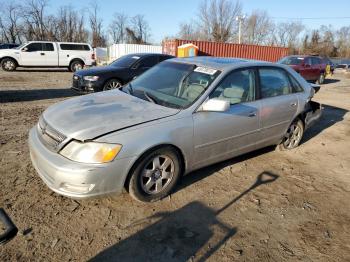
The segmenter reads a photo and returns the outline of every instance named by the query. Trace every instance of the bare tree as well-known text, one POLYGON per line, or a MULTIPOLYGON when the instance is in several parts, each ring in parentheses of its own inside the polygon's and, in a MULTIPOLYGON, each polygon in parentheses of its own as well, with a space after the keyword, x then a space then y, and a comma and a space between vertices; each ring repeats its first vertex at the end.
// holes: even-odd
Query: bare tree
POLYGON ((199 21, 199 28, 203 36, 207 40, 211 40, 219 42, 226 42, 230 40, 233 36, 235 32, 235 20, 236 16, 241 13, 242 9, 240 2, 238 1, 235 2, 227 0, 211 0, 209 4, 207 0, 206 0, 200 4, 198 17, 199 21))
POLYGON ((22 18, 21 6, 14 2, 10 2, 12 3, 2 3, 2 7, 0 13, 0 29, 2 33, 2 37, 6 42, 17 43, 15 42, 21 43, 22 39, 21 38, 21 34, 22 28, 20 23, 22 18))
POLYGON ((244 30, 243 36, 244 34, 243 42, 249 44, 265 44, 268 42, 271 32, 273 32, 273 28, 274 26, 271 20, 266 11, 256 10, 252 12, 252 13, 246 20, 245 18, 244 26, 244 30))
POLYGON ((299 40, 300 40, 300 35, 304 30, 305 28, 303 24, 299 21, 293 21, 289 22, 284 22, 277 24, 276 29, 276 35, 275 33, 277 45, 285 47, 293 48, 297 48, 299 40))
POLYGON ((113 42, 116 43, 122 43, 126 41, 126 29, 128 21, 128 17, 125 14, 121 13, 115 13, 114 16, 115 17, 112 21, 109 26, 109 33, 111 34, 113 42))
POLYGON ((338 52, 341 57, 345 57, 350 58, 350 26, 340 28, 336 33, 336 37, 337 37, 336 43, 338 50, 338 52))
POLYGON ((180 25, 180 29, 178 35, 178 37, 182 39, 193 40, 201 40, 202 36, 200 31, 199 28, 195 22, 196 21, 192 21, 188 23, 181 23, 180 25))
POLYGON ((56 22, 57 28, 56 37, 59 41, 78 42, 86 42, 88 39, 88 33, 84 26, 84 15, 81 14, 82 12, 79 13, 72 8, 72 6, 64 6, 60 8, 56 18, 56 22))
POLYGON ((150 36, 150 28, 148 23, 145 19, 144 15, 136 15, 130 19, 130 26, 126 28, 127 38, 127 42, 135 44, 147 44, 148 39, 150 36))
POLYGON ((45 14, 48 3, 48 0, 27 0, 23 7, 23 11, 25 22, 25 35, 27 40, 47 40, 47 29, 45 25, 45 14))
POLYGON ((91 3, 90 14, 89 18, 92 36, 92 43, 93 47, 98 47, 105 46, 106 44, 106 39, 103 34, 102 29, 102 20, 98 15, 99 8, 96 2, 95 3, 91 3))

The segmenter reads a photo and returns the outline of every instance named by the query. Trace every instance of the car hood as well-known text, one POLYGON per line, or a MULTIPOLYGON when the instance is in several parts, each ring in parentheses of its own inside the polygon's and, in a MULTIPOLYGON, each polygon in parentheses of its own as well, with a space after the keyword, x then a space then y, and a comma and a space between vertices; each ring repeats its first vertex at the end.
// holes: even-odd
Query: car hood
POLYGON ((123 69, 123 68, 116 67, 112 66, 101 66, 97 67, 94 67, 87 69, 80 70, 75 73, 76 75, 83 76, 88 76, 99 75, 105 73, 113 72, 117 72, 123 69))
POLYGON ((13 49, 0 49, 0 57, 6 56, 7 55, 11 55, 15 54, 16 51, 17 53, 20 51, 13 49))
POLYGON ((51 127, 68 137, 83 141, 96 138, 105 134, 154 120, 167 117, 177 113, 181 110, 164 107, 135 97, 118 90, 112 90, 78 97, 66 100, 49 107, 43 114, 44 119, 51 127))

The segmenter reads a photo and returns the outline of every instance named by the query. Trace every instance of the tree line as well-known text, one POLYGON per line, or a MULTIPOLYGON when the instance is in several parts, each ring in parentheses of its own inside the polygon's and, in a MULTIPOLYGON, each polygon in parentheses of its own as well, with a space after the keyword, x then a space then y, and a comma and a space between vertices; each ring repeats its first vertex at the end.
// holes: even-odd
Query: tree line
MULTIPOLYGON (((239 19, 241 23, 241 35, 242 43, 259 45, 280 46, 289 48, 291 54, 315 54, 332 57, 350 57, 350 26, 345 26, 336 30, 330 25, 324 25, 317 29, 310 30, 300 21, 294 20, 281 22, 277 22, 268 15, 267 11, 261 10, 253 10, 250 14, 243 16, 242 5, 240 1, 228 0, 203 0, 199 5, 197 15, 190 21, 180 24, 179 33, 174 37, 191 40, 201 40, 234 43, 238 43, 238 33, 239 19)), ((118 43, 149 44, 151 29, 148 22, 143 15, 139 14, 130 17, 122 13, 115 13, 109 24, 104 26, 99 7, 96 2, 90 3, 88 8, 78 10, 70 6, 62 6, 53 14, 48 12, 49 0, 0 1, 0 42, 17 43, 33 40, 40 40, 78 42, 89 42, 95 47, 107 46, 107 42, 118 43)))
POLYGON ((291 54, 314 54, 331 57, 350 57, 350 26, 344 26, 337 30, 330 25, 322 25, 319 29, 309 30, 301 21, 295 20, 284 22, 276 22, 263 10, 253 10, 249 15, 242 16, 242 5, 240 1, 220 0, 204 0, 199 4, 198 13, 193 20, 181 24, 177 37, 182 39, 212 41, 234 43, 238 43, 238 32, 239 20, 241 20, 241 35, 242 43, 249 44, 275 46, 280 46, 289 48, 291 54))
POLYGON ((70 5, 60 7, 55 14, 48 13, 49 0, 26 0, 24 1, 6 1, 0 2, 1 7, 0 12, 0 43, 22 43, 27 41, 38 40, 70 42, 89 42, 95 47, 103 47, 107 45, 108 37, 115 43, 124 43, 147 44, 150 34, 150 28, 146 20, 143 15, 138 15, 131 17, 122 14, 116 13, 107 30, 104 30, 99 6, 95 3, 90 3, 89 7, 81 10, 77 10, 70 5))

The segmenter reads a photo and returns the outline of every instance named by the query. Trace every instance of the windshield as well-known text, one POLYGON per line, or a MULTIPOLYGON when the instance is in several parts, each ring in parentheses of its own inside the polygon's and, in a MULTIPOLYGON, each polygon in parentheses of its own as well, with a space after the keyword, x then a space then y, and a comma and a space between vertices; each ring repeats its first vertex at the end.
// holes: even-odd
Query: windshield
POLYGON ((197 67, 192 64, 187 64, 171 62, 164 62, 152 68, 134 80, 127 86, 124 89, 130 94, 154 103, 169 107, 182 109, 187 107, 200 97, 220 73, 218 70, 204 67, 197 67))
POLYGON ((127 55, 119 58, 110 64, 111 66, 127 68, 131 66, 133 64, 138 60, 140 59, 140 56, 134 55, 127 55))
POLYGON ((12 49, 17 49, 18 50, 25 46, 27 43, 23 43, 25 44, 22 44, 19 46, 12 49))
POLYGON ((302 63, 304 59, 303 57, 286 57, 282 59, 279 62, 279 63, 287 65, 298 65, 302 63))

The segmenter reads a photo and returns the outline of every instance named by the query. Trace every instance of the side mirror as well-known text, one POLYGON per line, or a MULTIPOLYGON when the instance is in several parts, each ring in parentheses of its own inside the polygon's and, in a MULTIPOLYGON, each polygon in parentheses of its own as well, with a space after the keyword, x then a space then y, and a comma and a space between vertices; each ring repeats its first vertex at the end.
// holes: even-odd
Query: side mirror
POLYGON ((207 111, 220 112, 224 112, 230 109, 230 102, 223 100, 214 98, 208 100, 203 103, 200 110, 198 111, 207 111))
POLYGON ((26 48, 25 46, 24 49, 23 47, 21 51, 23 52, 27 52, 28 50, 27 46, 26 48))

